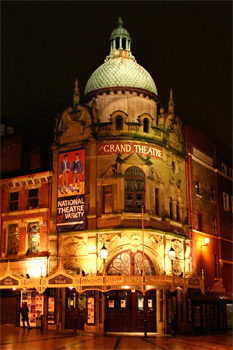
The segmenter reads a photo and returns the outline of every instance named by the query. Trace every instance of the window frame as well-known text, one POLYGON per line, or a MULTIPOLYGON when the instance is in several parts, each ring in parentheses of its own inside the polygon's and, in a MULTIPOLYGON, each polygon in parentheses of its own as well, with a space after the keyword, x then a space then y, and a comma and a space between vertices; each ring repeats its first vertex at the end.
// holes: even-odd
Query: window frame
POLYGON ((38 187, 36 188, 32 188, 28 190, 28 196, 27 205, 27 209, 30 210, 35 209, 39 207, 39 189, 38 187), (34 191, 37 190, 37 196, 30 196, 30 192, 34 191), (37 205, 34 205, 34 202, 37 202, 37 205), (29 204, 33 203, 33 205, 32 206, 29 204))
POLYGON ((103 185, 103 214, 108 214, 113 212, 113 186, 111 185, 103 185), (111 195, 111 209, 110 211, 106 211, 106 197, 107 195, 111 195), (111 189, 110 191, 108 190, 111 189))
POLYGON ((9 205, 8 211, 11 212, 18 211, 19 195, 19 191, 13 191, 15 192, 10 192, 9 205), (17 194, 17 199, 12 199, 11 197, 14 195, 17 194), (11 205, 13 204, 14 209, 11 208, 11 205), (15 205, 17 203, 16 207, 15 209, 15 205))
POLYGON ((19 224, 17 223, 9 223, 8 226, 7 244, 7 248, 6 250, 7 256, 12 255, 17 255, 19 251, 19 224), (14 236, 18 238, 17 251, 18 252, 10 252, 10 241, 11 237, 13 237, 14 236), (11 233, 10 231, 10 227, 12 226, 16 226, 18 228, 18 232, 11 233))
POLYGON ((125 212, 132 213, 141 213, 141 211, 137 210, 137 195, 141 195, 142 197, 142 204, 144 208, 144 212, 145 210, 145 175, 143 171, 138 167, 134 166, 127 168, 125 172, 124 187, 125 194, 124 199, 124 208, 125 212), (127 210, 126 203, 126 195, 130 193, 133 197, 133 210, 127 210), (127 172, 131 169, 135 169, 140 171, 142 175, 140 176, 127 174, 127 172), (138 180, 142 180, 143 184, 143 189, 138 189, 136 185, 138 180), (126 182, 127 184, 127 180, 131 180, 133 184, 132 188, 127 189, 126 182))
POLYGON ((40 250, 40 222, 39 220, 35 221, 37 220, 29 222, 27 224, 28 247, 28 253, 31 254, 38 254, 40 250), (33 251, 31 247, 31 240, 33 235, 35 235, 39 236, 39 242, 38 251, 33 251), (39 227, 37 231, 30 231, 29 228, 30 225, 34 225, 32 224, 38 224, 39 227))
POLYGON ((223 207, 225 211, 229 211, 230 207, 229 209, 229 194, 225 192, 223 192, 223 207))

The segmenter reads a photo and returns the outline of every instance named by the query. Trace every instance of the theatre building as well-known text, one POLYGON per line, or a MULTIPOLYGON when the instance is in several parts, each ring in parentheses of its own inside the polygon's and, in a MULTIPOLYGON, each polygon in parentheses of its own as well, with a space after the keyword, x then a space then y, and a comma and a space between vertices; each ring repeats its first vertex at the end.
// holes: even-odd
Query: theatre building
POLYGON ((50 294, 54 295, 56 307, 53 318, 54 324, 61 328, 73 328, 76 319, 78 329, 95 332, 125 331, 129 332, 140 331, 167 333, 174 331, 190 331, 192 316, 188 297, 192 289, 201 291, 204 280, 194 274, 186 207, 185 145, 181 121, 175 114, 172 90, 168 94, 168 108, 157 110, 159 100, 156 85, 148 72, 137 63, 131 51, 131 38, 119 17, 117 27, 112 33, 110 39, 110 52, 103 63, 93 73, 87 82, 83 98, 79 93, 78 83, 76 79, 73 100, 73 106, 66 109, 56 120, 53 148, 53 169, 51 230, 49 236, 49 275, 44 283, 50 294))

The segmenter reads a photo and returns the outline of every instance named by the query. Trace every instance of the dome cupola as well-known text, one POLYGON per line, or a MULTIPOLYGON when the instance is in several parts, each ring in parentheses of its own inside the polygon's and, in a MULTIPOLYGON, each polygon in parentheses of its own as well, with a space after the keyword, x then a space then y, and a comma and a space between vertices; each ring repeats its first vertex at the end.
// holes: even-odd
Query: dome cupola
POLYGON ((146 93, 152 96, 151 97, 156 99, 158 94, 155 84, 150 74, 140 65, 136 61, 131 51, 131 38, 129 32, 124 28, 122 20, 120 16, 117 23, 117 28, 112 31, 110 39, 110 54, 106 57, 105 62, 94 71, 88 81, 85 88, 84 95, 86 96, 91 94, 108 90, 119 89, 146 93))

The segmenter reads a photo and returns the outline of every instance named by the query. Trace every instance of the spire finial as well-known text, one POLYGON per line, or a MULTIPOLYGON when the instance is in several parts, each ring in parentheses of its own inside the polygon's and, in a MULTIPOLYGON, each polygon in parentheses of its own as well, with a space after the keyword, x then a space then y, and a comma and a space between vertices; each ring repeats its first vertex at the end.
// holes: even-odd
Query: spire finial
POLYGON ((77 105, 79 104, 80 98, 80 94, 78 84, 78 80, 76 77, 75 84, 75 85, 73 97, 74 97, 73 104, 74 110, 75 110, 77 105))
POLYGON ((171 87, 170 92, 168 107, 168 111, 172 113, 174 113, 174 107, 175 105, 173 99, 173 91, 171 87))
POLYGON ((123 22, 121 17, 119 17, 118 20, 117 25, 118 27, 122 27, 123 26, 123 22))

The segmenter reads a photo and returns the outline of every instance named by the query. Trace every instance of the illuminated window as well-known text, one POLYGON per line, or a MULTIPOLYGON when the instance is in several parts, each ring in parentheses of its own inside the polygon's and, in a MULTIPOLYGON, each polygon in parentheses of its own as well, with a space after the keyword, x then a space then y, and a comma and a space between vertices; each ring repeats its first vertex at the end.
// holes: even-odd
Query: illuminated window
POLYGON ((18 194, 20 193, 16 192, 11 192, 13 193, 10 193, 9 211, 17 211, 18 209, 18 194))
POLYGON ((18 252, 19 240, 19 229, 18 224, 10 224, 8 228, 8 255, 15 254, 19 253, 18 252))
POLYGON ((29 248, 29 253, 38 253, 40 249, 40 229, 39 222, 33 222, 28 224, 28 230, 29 248))
MULTIPOLYGON (((107 268, 107 273, 111 275, 120 275, 124 273, 126 275, 141 275, 143 270, 143 256, 142 252, 138 250, 135 254, 129 250, 122 252, 113 258, 111 262, 109 264, 107 268)), ((144 266, 145 274, 148 275, 154 275, 155 273, 154 267, 149 257, 145 254, 144 255, 144 266)))
POLYGON ((103 189, 103 201, 104 213, 111 213, 113 210, 113 205, 112 190, 112 186, 110 185, 108 186, 104 186, 103 189))
POLYGON ((229 195, 227 193, 223 192, 223 204, 224 210, 228 211, 229 209, 229 195))
POLYGON ((118 115, 115 119, 115 126, 116 130, 122 130, 123 128, 123 120, 122 116, 118 115))
POLYGON ((38 188, 34 189, 30 189, 29 191, 28 200, 28 209, 33 209, 38 207, 38 188))
POLYGON ((144 118, 143 123, 143 132, 148 133, 149 131, 149 122, 148 118, 144 118))
POLYGON ((142 210, 142 205, 144 205, 144 198, 145 188, 144 190, 145 184, 144 174, 139 168, 133 167, 131 167, 126 170, 125 175, 125 211, 128 212, 141 212, 142 210))

